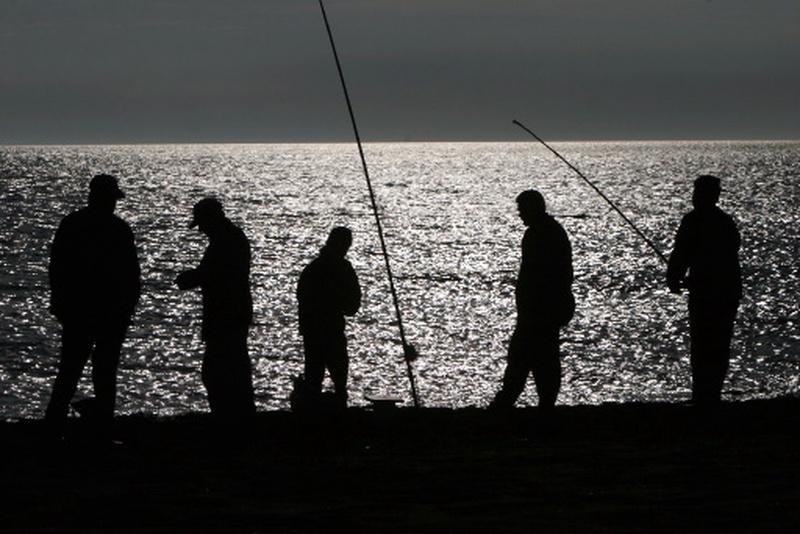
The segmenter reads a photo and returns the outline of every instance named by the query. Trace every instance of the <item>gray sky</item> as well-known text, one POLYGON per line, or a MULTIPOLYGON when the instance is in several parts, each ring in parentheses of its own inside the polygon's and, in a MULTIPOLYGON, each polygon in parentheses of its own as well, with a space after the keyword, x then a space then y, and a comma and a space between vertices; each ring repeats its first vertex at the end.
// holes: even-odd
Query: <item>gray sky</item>
MULTIPOLYGON (((510 122, 517 118, 546 139, 800 139, 800 1, 788 0, 326 0, 327 6, 363 140, 526 140, 525 134, 510 122)), ((352 132, 317 0, 0 0, 0 144, 41 143, 351 141, 352 132)))

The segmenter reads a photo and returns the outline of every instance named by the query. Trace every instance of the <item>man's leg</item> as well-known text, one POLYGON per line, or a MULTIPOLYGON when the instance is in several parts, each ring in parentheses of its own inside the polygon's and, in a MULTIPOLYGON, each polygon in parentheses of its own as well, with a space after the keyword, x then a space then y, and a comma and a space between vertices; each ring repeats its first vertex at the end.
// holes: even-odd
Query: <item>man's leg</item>
POLYGON ((53 387, 52 395, 47 408, 45 417, 47 421, 53 424, 60 425, 66 420, 70 402, 75 393, 80 377, 90 354, 93 342, 90 332, 87 328, 77 325, 65 325, 62 330, 62 349, 58 372, 53 387))
POLYGON ((347 339, 343 332, 341 335, 332 338, 328 347, 327 364, 331 379, 334 384, 335 390, 335 394, 344 407, 346 407, 348 395, 347 389, 348 371, 347 339))
POLYGON ((208 403, 212 414, 217 413, 224 409, 224 401, 219 398, 221 388, 220 385, 221 361, 223 357, 222 351, 223 349, 217 341, 208 339, 206 341, 202 364, 201 375, 203 384, 206 390, 208 403))
POLYGON ((120 359, 121 348, 127 331, 127 323, 104 326, 102 331, 98 333, 94 349, 92 353, 92 376, 97 408, 97 415, 102 423, 110 423, 113 418, 115 406, 117 378, 117 372, 120 359))
POLYGON ((539 400, 539 407, 546 409, 552 408, 555 404, 561 385, 561 371, 559 349, 559 327, 555 325, 549 325, 536 328, 532 343, 534 353, 531 366, 539 400))
POLYGON ((254 396, 252 378, 252 367, 248 352, 247 341, 248 330, 241 331, 231 340, 230 353, 231 357, 226 386, 226 396, 229 400, 231 409, 237 416, 248 416, 255 413, 254 396))
POLYGON ((498 409, 508 409, 512 408, 525 387, 530 368, 531 347, 529 341, 529 333, 524 331, 518 324, 510 341, 507 359, 507 366, 505 370, 501 390, 497 393, 489 408, 498 409))
POLYGON ((738 303, 715 300, 703 300, 690 297, 689 309, 690 318, 691 356, 693 402, 700 404, 712 404, 720 401, 722 388, 729 364, 731 336, 738 303))
POLYGON ((238 417, 255 413, 252 382, 252 369, 247 350, 247 330, 228 332, 221 335, 206 335, 206 347, 202 370, 202 379, 207 391, 209 405, 212 413, 226 417, 238 417))
POLYGON ((706 332, 702 333, 702 347, 704 352, 702 356, 702 366, 705 374, 701 378, 706 384, 704 395, 710 402, 719 402, 721 398, 721 393, 726 375, 729 367, 731 342, 734 322, 739 302, 724 302, 714 306, 714 310, 709 312, 705 319, 706 332))
POLYGON ((303 339, 304 343, 304 374, 305 382, 311 392, 316 393, 321 392, 325 369, 325 342, 319 337, 312 334, 306 334, 303 339))

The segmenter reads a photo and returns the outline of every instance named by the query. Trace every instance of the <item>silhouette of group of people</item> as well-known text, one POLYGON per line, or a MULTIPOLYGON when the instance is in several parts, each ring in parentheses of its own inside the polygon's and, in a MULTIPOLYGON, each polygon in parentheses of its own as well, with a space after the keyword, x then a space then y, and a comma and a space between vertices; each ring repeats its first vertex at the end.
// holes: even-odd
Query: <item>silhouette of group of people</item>
MULTIPOLYGON (((117 202, 125 197, 115 177, 104 173, 90 180, 88 205, 64 218, 55 234, 50 261, 51 310, 62 326, 61 357, 45 419, 56 427, 64 424, 83 369, 91 357, 94 392, 91 414, 102 428, 113 420, 120 350, 141 292, 140 271, 133 234, 128 224, 114 214, 117 202)), ((694 181, 693 210, 683 217, 669 261, 666 281, 671 292, 689 291, 692 385, 692 402, 704 405, 718 403, 729 363, 732 328, 743 289, 738 258, 740 235, 732 218, 717 207, 721 189, 719 179, 705 174, 694 181)), ((561 387, 560 333, 574 315, 572 249, 565 229, 546 210, 545 198, 536 190, 526 190, 516 198, 520 218, 527 228, 522 239, 522 257, 515 293, 517 313, 501 387, 489 406, 493 410, 510 410, 524 389, 529 373, 533 377, 541 409, 554 407, 561 387)), ((191 224, 208 237, 208 246, 198 266, 181 273, 175 281, 180 290, 201 288, 203 309, 202 334, 205 347, 201 375, 212 414, 227 420, 245 419, 255 413, 251 364, 246 343, 254 309, 249 283, 251 252, 246 234, 226 217, 220 201, 205 197, 194 206, 191 224)), ((326 369, 334 385, 337 406, 347 406, 348 359, 344 317, 356 314, 362 301, 358 275, 345 257, 353 241, 349 228, 335 227, 317 257, 303 269, 297 287, 299 325, 304 347, 304 387, 313 394, 320 394, 326 369)))

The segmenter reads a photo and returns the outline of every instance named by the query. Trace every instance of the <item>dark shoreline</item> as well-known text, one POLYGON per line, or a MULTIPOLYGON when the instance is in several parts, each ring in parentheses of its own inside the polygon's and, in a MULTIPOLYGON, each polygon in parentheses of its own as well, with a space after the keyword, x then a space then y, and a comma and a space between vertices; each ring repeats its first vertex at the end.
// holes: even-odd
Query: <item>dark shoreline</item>
POLYGON ((800 396, 724 404, 710 411, 677 404, 610 404, 598 406, 557 407, 549 416, 532 409, 518 409, 502 420, 481 409, 400 408, 383 412, 358 409, 312 421, 287 412, 259 412, 251 429, 233 435, 202 413, 163 419, 136 415, 118 419, 116 432, 122 444, 93 440, 74 427, 72 438, 64 442, 47 441, 43 422, 28 420, 0 424, 0 442, 3 448, 5 493, 0 532, 87 531, 172 532, 176 531, 269 532, 303 532, 330 529, 339 532, 539 532, 612 531, 796 532, 800 527, 800 396))

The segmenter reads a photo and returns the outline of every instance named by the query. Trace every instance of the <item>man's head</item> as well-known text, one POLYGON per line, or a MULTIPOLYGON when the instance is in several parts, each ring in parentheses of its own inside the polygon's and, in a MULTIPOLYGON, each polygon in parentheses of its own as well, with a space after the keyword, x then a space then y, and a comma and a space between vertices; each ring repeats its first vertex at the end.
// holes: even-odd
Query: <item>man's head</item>
POLYGON ((516 199, 520 216, 526 226, 530 226, 533 222, 542 217, 546 214, 546 208, 543 196, 537 190, 526 190, 519 194, 516 199))
POLYGON ((701 175, 694 182, 694 188, 692 200, 693 204, 696 209, 701 209, 713 207, 717 202, 721 193, 720 179, 711 175, 701 175))
POLYGON ((325 252, 338 257, 344 257, 352 243, 352 234, 351 230, 345 227, 336 227, 331 230, 324 247, 325 252))
POLYGON ((224 212, 221 203, 214 198, 204 198, 195 204, 193 208, 193 217, 189 227, 192 228, 196 226, 204 233, 208 233, 208 230, 214 227, 224 219, 224 212))
POLYGON ((89 204, 94 207, 100 207, 110 209, 113 213, 117 200, 126 197, 119 187, 117 178, 111 175, 105 174, 101 174, 93 177, 89 186, 89 204))

